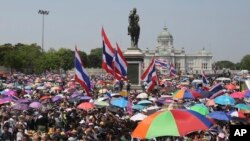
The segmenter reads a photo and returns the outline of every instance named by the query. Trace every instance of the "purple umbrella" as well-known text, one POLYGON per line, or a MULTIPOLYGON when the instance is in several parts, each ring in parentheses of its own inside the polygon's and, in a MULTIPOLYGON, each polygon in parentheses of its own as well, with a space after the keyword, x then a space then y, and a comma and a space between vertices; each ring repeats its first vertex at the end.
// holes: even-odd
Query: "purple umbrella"
POLYGON ((5 93, 5 94, 9 96, 12 95, 16 95, 16 92, 12 90, 10 90, 5 93))
POLYGON ((42 104, 39 102, 33 102, 28 106, 35 109, 38 109, 42 107, 42 104))
POLYGON ((82 96, 80 97, 79 98, 79 99, 84 100, 90 100, 92 98, 88 96, 82 96))
POLYGON ((27 104, 17 104, 12 107, 12 108, 16 110, 28 110, 29 108, 27 104))
POLYGON ((80 96, 81 94, 77 92, 74 92, 70 97, 70 98, 74 98, 80 96))
POLYGON ((27 99, 19 99, 15 102, 18 103, 29 103, 31 102, 27 99))
POLYGON ((5 97, 5 98, 0 99, 0 104, 3 104, 11 102, 13 100, 9 97, 5 97))
POLYGON ((25 90, 25 93, 30 94, 33 92, 30 90, 25 90))
POLYGON ((59 100, 63 99, 63 97, 58 95, 52 98, 52 102, 55 102, 59 100))

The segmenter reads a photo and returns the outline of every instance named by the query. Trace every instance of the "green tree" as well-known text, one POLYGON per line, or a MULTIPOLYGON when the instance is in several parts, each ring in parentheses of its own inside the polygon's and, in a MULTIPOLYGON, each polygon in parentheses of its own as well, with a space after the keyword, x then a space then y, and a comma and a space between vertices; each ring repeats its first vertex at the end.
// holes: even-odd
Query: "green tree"
POLYGON ((58 55, 60 59, 60 68, 61 68, 65 71, 72 69, 74 66, 74 52, 72 50, 64 48, 60 48, 57 52, 58 55))
POLYGON ((101 67, 102 59, 102 48, 95 48, 97 49, 92 49, 89 55, 88 56, 88 57, 90 61, 90 66, 88 67, 100 68, 101 67))
POLYGON ((217 69, 221 69, 226 68, 234 70, 235 68, 235 64, 233 62, 225 60, 221 61, 219 61, 215 63, 215 65, 217 69))
POLYGON ((13 48, 12 44, 11 44, 7 43, 9 44, 0 45, 0 66, 5 64, 5 59, 4 61, 5 56, 9 54, 9 53, 13 48))
POLYGON ((241 62, 241 69, 246 70, 250 70, 250 55, 245 55, 241 60, 240 64, 241 62))
POLYGON ((87 54, 83 51, 78 50, 81 60, 84 66, 85 67, 89 67, 89 65, 93 62, 88 62, 90 61, 87 54))

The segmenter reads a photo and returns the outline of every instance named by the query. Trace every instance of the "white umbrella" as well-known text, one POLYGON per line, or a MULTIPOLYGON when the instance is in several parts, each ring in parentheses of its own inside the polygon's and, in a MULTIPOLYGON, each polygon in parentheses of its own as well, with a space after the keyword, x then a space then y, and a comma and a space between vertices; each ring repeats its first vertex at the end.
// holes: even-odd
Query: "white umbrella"
POLYGON ((135 121, 140 121, 146 118, 148 116, 141 113, 139 113, 134 115, 130 118, 130 120, 135 121))
POLYGON ((141 99, 145 98, 148 98, 148 94, 146 93, 140 93, 139 96, 138 94, 136 98, 143 98, 141 99))

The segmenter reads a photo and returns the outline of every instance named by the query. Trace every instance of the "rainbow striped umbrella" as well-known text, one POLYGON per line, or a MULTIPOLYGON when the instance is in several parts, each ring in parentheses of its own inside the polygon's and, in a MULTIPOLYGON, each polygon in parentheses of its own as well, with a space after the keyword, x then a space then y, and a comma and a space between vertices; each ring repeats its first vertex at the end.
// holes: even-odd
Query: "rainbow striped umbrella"
POLYGON ((195 131, 202 130, 208 130, 212 125, 212 124, 206 117, 202 115, 197 112, 190 110, 180 110, 175 109, 177 110, 163 111, 159 111, 149 116, 139 123, 138 125, 133 132, 132 135, 133 138, 145 139, 150 139, 155 137, 168 136, 183 136, 195 131))
POLYGON ((186 89, 181 89, 177 91, 173 94, 173 98, 182 99, 195 99, 196 98, 192 93, 190 90, 186 89))

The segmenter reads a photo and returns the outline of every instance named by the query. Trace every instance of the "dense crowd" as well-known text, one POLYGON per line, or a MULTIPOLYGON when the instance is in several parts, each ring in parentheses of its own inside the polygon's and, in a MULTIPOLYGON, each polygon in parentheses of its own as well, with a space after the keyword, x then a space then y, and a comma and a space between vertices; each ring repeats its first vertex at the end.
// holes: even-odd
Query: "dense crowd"
MULTIPOLYGON (((78 84, 73 80, 73 75, 67 74, 63 75, 55 74, 48 74, 45 76, 27 75, 21 74, 14 74, 1 79, 0 112, 1 125, 0 136, 0 141, 79 141, 131 141, 131 134, 137 125, 139 121, 134 121, 130 119, 132 115, 128 112, 126 108, 121 108, 113 106, 101 105, 95 105, 91 108, 84 110, 78 107, 80 103, 86 102, 93 103, 102 99, 109 103, 114 98, 106 93, 118 93, 113 97, 120 97, 119 92, 123 90, 128 91, 134 105, 142 100, 136 96, 143 91, 132 90, 129 82, 113 80, 113 77, 108 77, 93 76, 91 85, 93 90, 88 97, 78 84), (42 106, 33 107, 28 105, 33 102, 38 102, 42 106), (101 88, 104 92, 100 93, 101 88)), ((228 121, 211 120, 214 124, 212 128, 208 131, 203 131, 195 132, 183 137, 158 137, 151 140, 155 140, 229 140, 229 124, 249 124, 249 115, 245 113, 246 118, 228 121)), ((159 100, 170 93, 166 93, 167 89, 173 92, 179 88, 175 84, 167 87, 163 85, 159 86, 152 96, 143 99, 152 101, 151 106, 159 107, 157 110, 161 108, 169 108, 169 106, 159 100)), ((181 105, 185 108, 196 103, 207 103, 208 99, 198 99, 194 100, 172 100, 172 102, 181 105)), ((210 112, 215 111, 231 111, 235 109, 234 107, 222 106, 209 107, 210 112)), ((140 113, 147 115, 151 115, 150 111, 133 109, 133 115, 140 113)), ((237 103, 245 102, 240 100, 237 103)))

